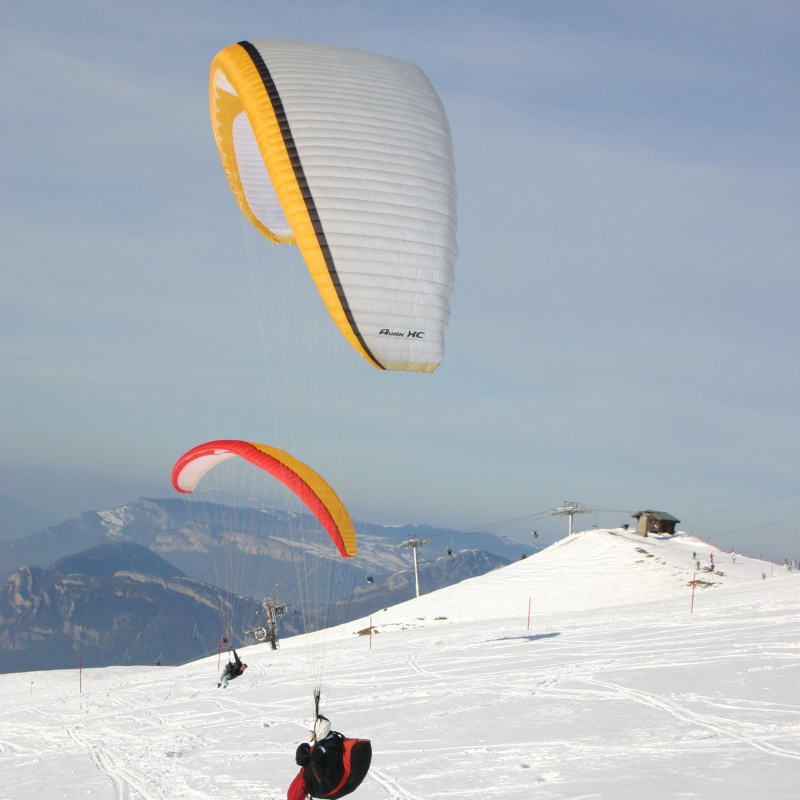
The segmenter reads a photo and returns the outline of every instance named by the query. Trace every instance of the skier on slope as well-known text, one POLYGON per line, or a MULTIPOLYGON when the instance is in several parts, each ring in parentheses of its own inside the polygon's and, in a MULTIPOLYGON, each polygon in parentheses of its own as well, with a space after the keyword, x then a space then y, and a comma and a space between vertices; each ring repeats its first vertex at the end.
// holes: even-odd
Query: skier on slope
POLYGON ((242 662, 235 650, 233 648, 234 662, 229 662, 223 670, 216 688, 227 688, 229 680, 236 678, 243 674, 247 667, 247 664, 242 662))
POLYGON ((302 768, 291 785, 287 794, 287 800, 303 800, 307 797, 336 799, 351 793, 360 785, 367 773, 371 762, 371 743, 367 740, 349 739, 342 734, 331 730, 330 720, 318 714, 312 733, 312 744, 303 742, 296 750, 296 763, 302 768))

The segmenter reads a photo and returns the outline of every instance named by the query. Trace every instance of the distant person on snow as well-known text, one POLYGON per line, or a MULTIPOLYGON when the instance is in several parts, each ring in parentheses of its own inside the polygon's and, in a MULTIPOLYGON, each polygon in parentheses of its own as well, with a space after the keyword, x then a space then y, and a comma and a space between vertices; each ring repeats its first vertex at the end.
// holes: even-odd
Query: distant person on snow
POLYGON ((360 785, 367 773, 371 762, 371 745, 369 740, 349 739, 342 734, 331 730, 330 720, 320 714, 316 720, 312 734, 312 744, 303 742, 296 750, 296 763, 302 768, 287 792, 287 800, 303 800, 307 797, 336 799, 351 793, 360 785))
POLYGON ((247 667, 247 664, 242 662, 235 650, 233 648, 234 661, 227 664, 222 673, 216 688, 227 688, 229 680, 236 678, 243 674, 247 667))

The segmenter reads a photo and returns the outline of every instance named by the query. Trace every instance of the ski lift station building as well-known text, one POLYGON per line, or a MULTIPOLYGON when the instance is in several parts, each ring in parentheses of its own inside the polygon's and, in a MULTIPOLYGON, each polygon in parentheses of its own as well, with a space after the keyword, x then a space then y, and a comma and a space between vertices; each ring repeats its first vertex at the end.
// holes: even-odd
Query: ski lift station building
POLYGON ((650 533, 661 533, 674 534, 676 525, 680 522, 680 520, 666 512, 650 510, 646 510, 635 513, 631 516, 638 520, 635 534, 642 536, 646 536, 650 533))

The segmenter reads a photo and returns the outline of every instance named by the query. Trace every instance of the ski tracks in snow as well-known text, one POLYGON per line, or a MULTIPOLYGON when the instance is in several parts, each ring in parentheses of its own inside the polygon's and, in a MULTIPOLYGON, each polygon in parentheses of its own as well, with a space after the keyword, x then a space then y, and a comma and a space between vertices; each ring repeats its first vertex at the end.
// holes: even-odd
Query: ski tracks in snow
POLYGON ((384 790, 390 800, 422 800, 424 799, 402 788, 396 780, 390 777, 383 771, 372 766, 368 776, 384 790))
POLYGON ((419 664, 416 652, 409 654, 407 661, 409 667, 416 673, 422 676, 439 680, 445 679, 446 676, 432 672, 419 665, 419 664))
POLYGON ((737 723, 732 720, 717 716, 705 715, 690 711, 675 703, 657 695, 584 676, 581 681, 599 687, 616 696, 665 712, 682 721, 701 726, 711 731, 733 739, 767 753, 800 760, 800 751, 785 749, 772 744, 763 738, 744 733, 742 729, 746 727, 757 727, 746 723, 737 723))
POLYGON ((150 795, 142 793, 132 780, 130 774, 123 775, 123 771, 117 767, 115 761, 104 748, 90 744, 76 732, 79 726, 67 726, 66 731, 68 736, 81 751, 88 753, 98 770, 106 774, 111 781, 118 800, 133 800, 137 796, 133 791, 137 791, 138 796, 150 800, 150 795))

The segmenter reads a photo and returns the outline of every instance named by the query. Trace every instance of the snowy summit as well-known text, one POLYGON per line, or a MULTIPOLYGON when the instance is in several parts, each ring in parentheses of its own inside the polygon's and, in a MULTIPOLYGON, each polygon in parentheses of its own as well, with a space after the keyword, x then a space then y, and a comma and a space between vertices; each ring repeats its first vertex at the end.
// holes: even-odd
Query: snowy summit
MULTIPOLYGON (((337 651, 335 676, 322 708, 339 731, 373 740, 373 767, 355 796, 363 800, 414 800, 456 797, 499 798, 712 798, 796 798, 800 758, 800 583, 795 572, 722 551, 687 535, 639 537, 629 531, 592 530, 563 540, 528 559, 375 614, 370 638, 368 618, 329 632, 328 645, 337 651)), ((114 667, 83 671, 81 693, 78 670, 0 675, 0 796, 23 800, 46 798, 283 798, 297 770, 293 758, 296 745, 309 737, 308 636, 284 640, 277 652, 262 644, 240 652, 250 668, 226 690, 217 690, 217 656, 180 667, 114 667)))

